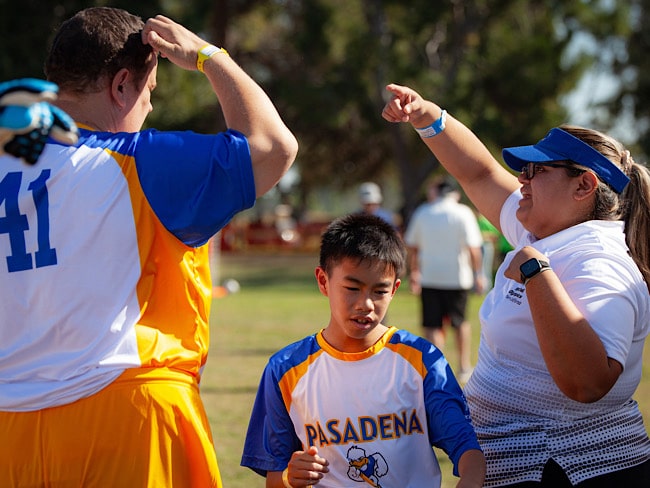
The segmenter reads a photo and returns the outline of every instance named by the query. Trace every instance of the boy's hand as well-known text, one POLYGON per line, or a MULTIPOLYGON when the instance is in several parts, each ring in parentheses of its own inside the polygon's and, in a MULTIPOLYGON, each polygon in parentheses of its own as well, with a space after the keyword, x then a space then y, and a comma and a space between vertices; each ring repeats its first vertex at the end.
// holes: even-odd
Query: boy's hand
POLYGON ((318 451, 315 446, 311 446, 307 451, 297 451, 293 453, 287 469, 287 479, 290 485, 294 488, 300 488, 317 485, 323 477, 325 473, 329 472, 328 461, 318 455, 318 451))
POLYGON ((70 117, 63 111, 49 103, 57 98, 58 87, 53 83, 37 79, 19 79, 0 83, 0 155, 6 153, 22 159, 27 163, 35 164, 43 150, 48 136, 64 144, 75 144, 78 138, 78 129, 70 117))

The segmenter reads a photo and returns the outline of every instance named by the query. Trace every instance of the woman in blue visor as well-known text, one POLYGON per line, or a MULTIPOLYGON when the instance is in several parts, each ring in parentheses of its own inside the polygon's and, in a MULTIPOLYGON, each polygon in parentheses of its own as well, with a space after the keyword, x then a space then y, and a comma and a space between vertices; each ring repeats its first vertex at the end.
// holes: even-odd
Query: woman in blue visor
POLYGON ((503 158, 516 175, 502 166, 466 126, 408 87, 388 85, 392 97, 381 114, 390 122, 409 122, 448 172, 457 179, 480 213, 487 217, 514 246, 497 273, 494 287, 484 301, 480 311, 481 333, 478 363, 465 389, 475 430, 487 461, 486 487, 650 487, 650 442, 634 394, 641 380, 643 343, 650 330, 650 175, 645 166, 636 163, 622 144, 601 132, 572 126, 553 128, 538 144, 504 149, 503 158))

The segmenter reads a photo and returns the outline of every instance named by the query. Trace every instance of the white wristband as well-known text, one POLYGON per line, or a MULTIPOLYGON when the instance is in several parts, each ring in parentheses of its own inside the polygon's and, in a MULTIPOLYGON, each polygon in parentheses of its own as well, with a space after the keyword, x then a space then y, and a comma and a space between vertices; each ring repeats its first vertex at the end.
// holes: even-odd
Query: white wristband
POLYGON ((439 118, 430 125, 426 127, 416 129, 421 138, 430 138, 435 136, 444 131, 446 124, 446 119, 447 111, 443 109, 439 118))

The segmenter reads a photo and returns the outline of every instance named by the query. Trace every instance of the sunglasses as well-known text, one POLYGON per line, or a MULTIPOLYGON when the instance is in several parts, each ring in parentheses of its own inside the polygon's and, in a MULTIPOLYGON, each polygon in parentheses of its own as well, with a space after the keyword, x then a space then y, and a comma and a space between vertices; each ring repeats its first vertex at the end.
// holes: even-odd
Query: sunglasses
POLYGON ((570 164, 564 163, 534 163, 530 162, 521 167, 521 173, 527 180, 532 180, 534 176, 538 173, 542 172, 544 167, 561 168, 568 169, 572 173, 571 176, 577 176, 585 172, 586 170, 579 169, 574 166, 570 164))

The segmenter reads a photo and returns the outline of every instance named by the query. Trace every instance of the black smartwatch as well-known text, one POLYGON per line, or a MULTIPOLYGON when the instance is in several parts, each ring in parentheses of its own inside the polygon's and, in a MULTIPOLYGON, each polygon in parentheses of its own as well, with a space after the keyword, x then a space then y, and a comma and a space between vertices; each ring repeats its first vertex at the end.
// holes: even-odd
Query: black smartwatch
POLYGON ((521 280, 524 285, 533 277, 542 272, 546 270, 551 269, 549 262, 541 260, 534 258, 532 258, 520 265, 521 280))

